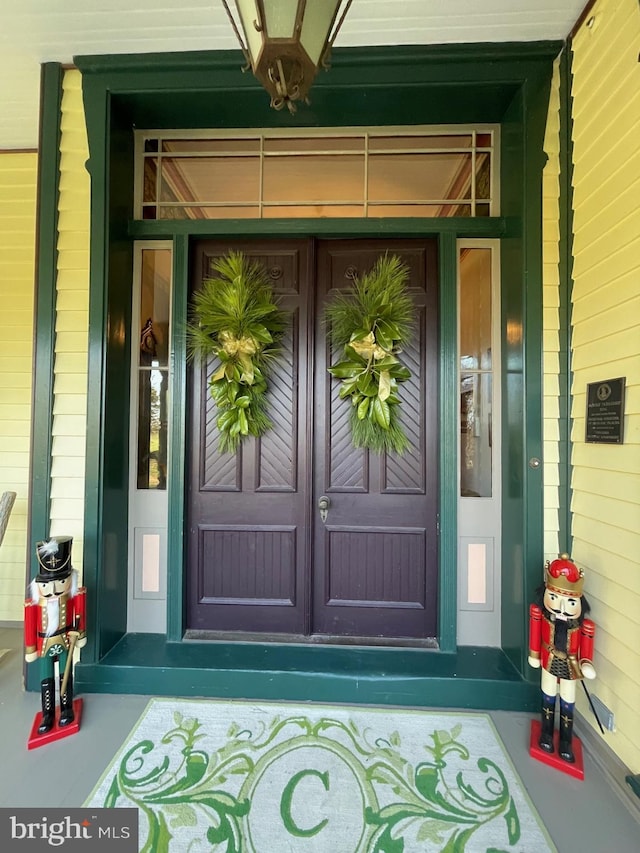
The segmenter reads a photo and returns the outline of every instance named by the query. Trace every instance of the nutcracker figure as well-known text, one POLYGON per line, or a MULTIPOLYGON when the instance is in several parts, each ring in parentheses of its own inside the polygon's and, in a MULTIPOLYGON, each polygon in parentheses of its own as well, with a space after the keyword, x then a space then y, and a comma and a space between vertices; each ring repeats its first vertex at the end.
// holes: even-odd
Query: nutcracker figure
POLYGON ((535 668, 541 668, 542 709, 540 735, 538 745, 546 753, 554 753, 554 721, 557 692, 560 697, 559 757, 570 764, 575 762, 572 740, 576 682, 584 678, 592 679, 596 676, 593 659, 595 624, 585 617, 590 608, 583 593, 583 573, 567 555, 563 554, 545 566, 545 582, 538 592, 538 601, 530 606, 529 664, 535 668))
POLYGON ((37 730, 40 736, 53 729, 55 718, 55 664, 58 663, 60 684, 60 712, 58 722, 59 727, 69 726, 74 720, 72 660, 74 647, 82 648, 86 644, 85 621, 85 588, 78 588, 78 576, 71 563, 72 537, 57 537, 37 544, 38 573, 30 584, 30 598, 25 602, 24 615, 25 647, 25 660, 30 663, 40 658, 42 718, 37 730))

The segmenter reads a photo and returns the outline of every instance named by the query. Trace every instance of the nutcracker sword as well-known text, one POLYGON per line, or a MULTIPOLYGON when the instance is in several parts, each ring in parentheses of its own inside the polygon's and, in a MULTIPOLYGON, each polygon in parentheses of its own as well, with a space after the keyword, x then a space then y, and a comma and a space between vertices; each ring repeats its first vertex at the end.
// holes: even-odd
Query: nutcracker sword
POLYGON ((76 616, 74 620, 74 626, 73 630, 74 632, 71 638, 69 649, 62 682, 60 689, 61 696, 65 693, 71 669, 74 649, 78 638, 78 629, 80 617, 76 616))
POLYGON ((583 680, 581 680, 582 685, 589 702, 592 711, 595 717, 601 732, 604 736, 605 731, 599 718, 594 705, 591 697, 585 685, 583 680))

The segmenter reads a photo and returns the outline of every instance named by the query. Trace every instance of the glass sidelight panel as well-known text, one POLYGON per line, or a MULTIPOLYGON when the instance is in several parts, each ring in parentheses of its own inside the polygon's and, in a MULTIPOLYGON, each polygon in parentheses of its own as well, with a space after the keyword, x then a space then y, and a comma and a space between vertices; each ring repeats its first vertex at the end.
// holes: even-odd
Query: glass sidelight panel
POLYGON ((171 251, 164 249, 143 249, 141 261, 138 366, 137 478, 137 489, 166 489, 168 410, 168 374, 171 262, 171 251))
POLYGON ((140 370, 139 387, 138 433, 138 479, 137 488, 142 489, 166 489, 167 441, 167 413, 168 407, 167 370, 153 369, 149 371, 140 370))
POLYGON ((492 292, 492 249, 483 247, 466 247, 460 249, 459 266, 459 360, 460 384, 460 497, 492 497, 493 431, 493 362, 492 341, 493 319, 492 292))
POLYGON ((461 497, 492 497, 492 413, 491 409, 492 389, 492 376, 488 373, 461 375, 460 389, 461 485, 461 497))

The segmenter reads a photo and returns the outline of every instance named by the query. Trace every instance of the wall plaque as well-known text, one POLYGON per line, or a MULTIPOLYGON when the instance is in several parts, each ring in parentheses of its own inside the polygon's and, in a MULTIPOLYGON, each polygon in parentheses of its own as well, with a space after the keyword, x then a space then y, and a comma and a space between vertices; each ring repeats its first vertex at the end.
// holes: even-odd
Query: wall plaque
POLYGON ((586 442, 591 443, 623 444, 625 377, 587 384, 586 442))

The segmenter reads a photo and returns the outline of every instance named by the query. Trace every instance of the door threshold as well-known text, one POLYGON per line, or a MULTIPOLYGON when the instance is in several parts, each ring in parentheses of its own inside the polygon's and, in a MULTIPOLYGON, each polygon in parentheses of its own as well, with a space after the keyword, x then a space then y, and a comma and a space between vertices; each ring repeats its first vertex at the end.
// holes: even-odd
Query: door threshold
POLYGON ((407 638, 363 637, 315 634, 307 635, 248 632, 224 632, 204 630, 188 629, 183 636, 184 641, 200 642, 204 641, 219 642, 280 643, 290 645, 331 645, 367 647, 387 647, 410 648, 438 650, 439 646, 437 638, 407 638))

